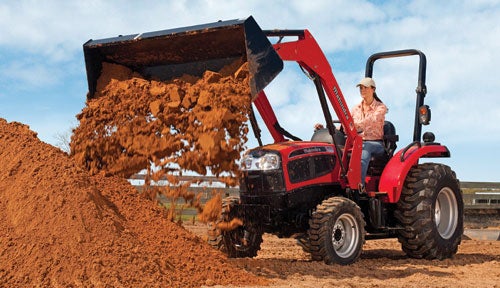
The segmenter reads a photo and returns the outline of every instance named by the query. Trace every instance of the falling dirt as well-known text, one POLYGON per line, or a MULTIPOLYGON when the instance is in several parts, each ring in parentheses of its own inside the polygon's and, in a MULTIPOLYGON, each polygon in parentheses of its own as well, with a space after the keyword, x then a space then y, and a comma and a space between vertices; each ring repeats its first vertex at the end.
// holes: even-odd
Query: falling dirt
POLYGON ((0 208, 0 287, 198 287, 204 285, 229 285, 264 284, 268 282, 229 263, 223 255, 210 247, 200 238, 166 219, 165 210, 139 196, 136 190, 127 181, 117 177, 106 177, 99 174, 91 175, 71 158, 58 149, 40 141, 28 126, 0 119, 0 208))
POLYGON ((230 220, 232 221, 226 222, 218 222, 216 225, 216 229, 218 229, 222 231, 230 231, 235 229, 243 225, 243 221, 241 219, 237 218, 234 218, 230 220))
MULTIPOLYGON (((172 200, 169 218, 174 219, 175 200, 181 197, 202 211, 203 209, 193 194, 188 192, 186 188, 190 183, 179 184, 177 176, 193 172, 203 175, 211 173, 219 177, 229 185, 235 185, 239 171, 237 163, 246 142, 248 129, 247 122, 251 103, 247 63, 238 60, 217 72, 206 71, 201 78, 188 75, 167 82, 143 79, 140 75, 121 65, 104 63, 101 76, 98 80, 96 96, 87 101, 87 105, 77 117, 80 122, 72 137, 71 145, 72 157, 92 174, 117 175, 126 178, 143 170, 147 171, 146 187, 153 181, 165 179, 179 188, 145 188, 145 195, 153 200, 159 192, 172 200)), ((201 214, 203 222, 218 219, 218 214, 208 211, 201 214)), ((212 209, 217 205, 207 206, 212 209)))
MULTIPOLYGON (((124 66, 104 63, 102 74, 98 81, 98 90, 94 98, 87 101, 87 105, 77 117, 81 123, 74 131, 71 143, 72 154, 76 161, 89 170, 91 174, 101 173, 128 177, 154 165, 153 181, 168 175, 179 175, 184 172, 189 171, 204 175, 210 172, 217 176, 222 175, 235 176, 238 172, 238 166, 235 161, 239 158, 247 139, 248 128, 246 123, 251 102, 246 65, 237 61, 237 65, 233 65, 218 72, 206 71, 201 79, 186 75, 168 82, 143 79, 124 66)), ((234 177, 227 177, 228 184, 236 184, 234 177)))
POLYGON ((207 201, 207 202, 204 207, 205 208, 200 211, 199 210, 198 219, 203 222, 206 223, 219 219, 222 211, 222 198, 221 193, 215 193, 211 199, 207 201))

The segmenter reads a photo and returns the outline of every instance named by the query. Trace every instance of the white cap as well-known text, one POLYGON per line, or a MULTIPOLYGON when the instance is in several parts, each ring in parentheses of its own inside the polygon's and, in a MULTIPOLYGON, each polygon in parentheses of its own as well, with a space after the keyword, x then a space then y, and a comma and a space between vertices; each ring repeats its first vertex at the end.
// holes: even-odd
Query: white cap
POLYGON ((364 78, 355 86, 358 87, 361 85, 365 87, 372 87, 376 88, 376 86, 375 81, 371 78, 368 77, 364 78))

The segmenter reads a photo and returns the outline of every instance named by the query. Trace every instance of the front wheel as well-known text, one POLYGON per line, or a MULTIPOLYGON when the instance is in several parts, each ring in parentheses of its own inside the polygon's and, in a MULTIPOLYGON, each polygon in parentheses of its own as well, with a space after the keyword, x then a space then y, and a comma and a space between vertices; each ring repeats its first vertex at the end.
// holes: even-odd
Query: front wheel
POLYGON ((253 228, 248 223, 244 223, 243 225, 231 230, 219 229, 218 227, 220 223, 229 223, 234 219, 238 217, 236 208, 239 203, 239 198, 232 196, 222 199, 222 210, 221 219, 214 223, 209 223, 208 241, 211 246, 227 254, 231 258, 255 257, 262 243, 262 232, 255 228, 253 228))
POLYGON ((463 232, 463 218, 464 208, 462 195, 456 175, 448 166, 434 163, 424 163, 416 166, 411 169, 406 179, 395 215, 403 229, 399 233, 398 238, 404 252, 409 256, 414 258, 437 259, 451 258, 457 252, 463 232))
POLYGON ((310 223, 309 235, 310 239, 310 251, 314 260, 322 260, 327 264, 335 264, 348 265, 354 263, 360 256, 365 237, 365 223, 362 212, 356 203, 346 198, 340 197, 333 197, 323 201, 317 208, 313 214, 310 223))

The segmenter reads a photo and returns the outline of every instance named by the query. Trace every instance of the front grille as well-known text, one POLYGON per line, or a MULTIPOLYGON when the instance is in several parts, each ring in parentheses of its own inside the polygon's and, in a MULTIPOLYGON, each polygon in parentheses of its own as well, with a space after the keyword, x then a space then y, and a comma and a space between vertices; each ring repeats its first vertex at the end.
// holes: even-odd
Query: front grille
POLYGON ((285 191, 285 187, 283 177, 283 173, 280 171, 270 172, 268 171, 264 172, 260 171, 247 171, 244 175, 240 180, 240 194, 243 195, 254 196, 275 194, 285 191))

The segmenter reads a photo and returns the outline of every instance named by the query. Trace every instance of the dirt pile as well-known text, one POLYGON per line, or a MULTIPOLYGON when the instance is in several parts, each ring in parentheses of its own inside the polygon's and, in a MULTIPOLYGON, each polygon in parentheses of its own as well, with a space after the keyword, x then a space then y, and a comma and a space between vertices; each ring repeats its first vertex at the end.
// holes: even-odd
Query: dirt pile
POLYGON ((0 118, 0 210, 0 286, 5 287, 197 287, 202 285, 259 284, 261 280, 229 264, 224 256, 211 248, 199 238, 166 219, 163 211, 152 202, 139 197, 135 189, 125 180, 115 177, 105 177, 99 174, 92 176, 71 158, 58 149, 40 141, 28 127, 19 123, 8 123, 0 118))

